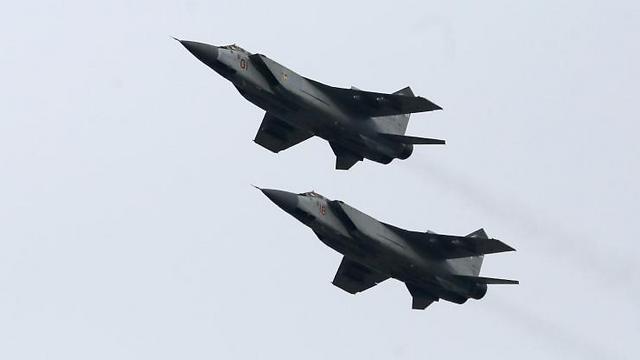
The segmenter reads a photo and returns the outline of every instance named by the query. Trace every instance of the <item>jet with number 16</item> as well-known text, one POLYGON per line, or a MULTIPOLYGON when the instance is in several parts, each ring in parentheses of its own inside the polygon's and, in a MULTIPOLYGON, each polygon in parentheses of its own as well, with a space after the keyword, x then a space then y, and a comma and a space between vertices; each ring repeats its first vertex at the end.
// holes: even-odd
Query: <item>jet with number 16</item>
POLYGON ((490 284, 518 284, 517 280, 493 278, 479 276, 484 255, 516 250, 500 240, 489 238, 482 228, 466 236, 458 236, 406 230, 377 220, 339 200, 331 200, 314 192, 298 194, 274 189, 259 189, 276 205, 310 228, 321 241, 344 256, 333 281, 334 285, 352 294, 364 291, 390 278, 394 278, 404 282, 412 297, 412 309, 423 309, 440 299, 460 304, 465 303, 469 298, 480 299, 484 297, 490 284))

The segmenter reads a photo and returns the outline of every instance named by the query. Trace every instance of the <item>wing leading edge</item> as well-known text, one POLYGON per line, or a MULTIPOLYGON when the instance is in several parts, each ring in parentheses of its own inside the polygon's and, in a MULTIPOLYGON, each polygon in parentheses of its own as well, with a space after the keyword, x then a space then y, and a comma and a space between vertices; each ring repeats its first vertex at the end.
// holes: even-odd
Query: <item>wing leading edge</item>
POLYGON ((366 116, 373 117, 386 116, 440 110, 443 108, 427 99, 417 96, 410 96, 402 94, 389 94, 364 91, 355 88, 350 89, 334 87, 309 79, 306 79, 337 102, 353 111, 366 116))
POLYGON ((515 251, 515 249, 499 240, 490 238, 474 238, 458 236, 436 234, 428 233, 426 239, 429 247, 433 249, 433 254, 438 254, 442 258, 450 259, 455 258, 469 257, 502 252, 515 251))
POLYGON ((516 250, 502 241, 492 238, 472 237, 457 236, 418 232, 406 230, 387 224, 384 224, 402 236, 418 249, 420 249, 434 258, 445 259, 449 259, 478 256, 488 254, 512 251, 516 250))

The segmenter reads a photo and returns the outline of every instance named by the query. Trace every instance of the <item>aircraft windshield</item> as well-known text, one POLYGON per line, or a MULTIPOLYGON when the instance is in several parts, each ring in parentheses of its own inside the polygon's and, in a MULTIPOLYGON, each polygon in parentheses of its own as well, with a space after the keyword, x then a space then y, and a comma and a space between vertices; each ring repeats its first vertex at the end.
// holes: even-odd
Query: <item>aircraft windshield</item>
POLYGON ((244 53, 248 53, 248 52, 237 45, 236 44, 232 44, 230 45, 220 46, 220 48, 224 49, 233 50, 231 51, 236 51, 244 53))
POLYGON ((299 194, 299 195, 312 197, 323 198, 324 198, 323 196, 319 194, 314 191, 309 191, 311 192, 307 192, 299 194))

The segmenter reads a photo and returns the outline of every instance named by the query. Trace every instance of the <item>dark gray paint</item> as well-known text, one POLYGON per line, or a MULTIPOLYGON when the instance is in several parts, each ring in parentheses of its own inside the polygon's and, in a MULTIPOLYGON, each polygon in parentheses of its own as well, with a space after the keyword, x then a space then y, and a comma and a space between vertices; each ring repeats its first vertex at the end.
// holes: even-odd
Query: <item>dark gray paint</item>
POLYGON ((461 304, 470 298, 481 299, 487 293, 487 284, 518 284, 515 280, 496 279, 478 276, 485 254, 516 250, 498 240, 489 239, 482 228, 464 237, 409 231, 381 222, 340 201, 328 199, 314 192, 298 194, 279 190, 261 189, 264 194, 278 206, 312 229, 321 241, 344 256, 333 282, 338 287, 353 294, 366 290, 391 277, 404 282, 413 298, 412 309, 424 309, 433 302, 442 299, 461 304))
POLYGON ((345 170, 365 158, 388 165, 394 159, 406 159, 413 153, 413 144, 445 144, 444 140, 404 136, 410 113, 437 110, 442 108, 424 98, 414 96, 409 86, 392 94, 368 92, 354 88, 348 89, 332 87, 304 77, 261 54, 252 54, 235 45, 218 47, 198 42, 177 40, 198 59, 231 82, 247 100, 267 111, 254 141, 260 145, 276 153, 295 145, 313 136, 318 136, 328 141, 337 158, 336 168, 345 170))
POLYGON ((0 206, 0 317, 0 359, 310 359, 525 359, 636 359, 635 339, 640 338, 640 255, 635 226, 640 210, 640 157, 637 95, 640 89, 640 1, 492 2, 403 2, 195 1, 37 2, 5 2, 1 14, 4 39, 1 57, 0 206), (251 142, 264 112, 241 98, 230 84, 202 65, 168 35, 219 43, 235 38, 249 49, 259 49, 303 75, 337 86, 391 91, 408 85, 447 110, 413 116, 407 133, 447 138, 447 146, 417 149, 410 159, 381 166, 370 163, 337 173, 325 141, 315 137, 295 148, 276 155, 251 142), (384 221, 407 228, 462 234, 480 227, 518 249, 517 256, 493 256, 484 263, 482 273, 521 279, 519 288, 493 287, 482 301, 471 301, 459 307, 444 303, 418 315, 408 309, 406 288, 398 281, 387 281, 356 297, 347 296, 329 283, 342 258, 254 191, 245 191, 248 183, 299 191, 310 188, 350 203, 384 221))

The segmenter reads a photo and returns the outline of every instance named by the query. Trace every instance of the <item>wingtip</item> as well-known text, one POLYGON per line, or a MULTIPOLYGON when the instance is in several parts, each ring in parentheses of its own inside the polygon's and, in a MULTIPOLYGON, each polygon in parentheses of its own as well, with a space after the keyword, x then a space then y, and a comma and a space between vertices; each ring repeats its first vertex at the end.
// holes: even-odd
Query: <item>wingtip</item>
POLYGON ((508 250, 505 251, 518 251, 515 248, 503 242, 502 242, 504 245, 508 250))
POLYGON ((490 239, 497 242, 498 242, 503 249, 503 250, 499 252, 506 252, 517 251, 516 249, 502 241, 498 239, 492 238, 490 239))
POLYGON ((420 96, 415 96, 415 98, 419 99, 422 101, 426 101, 431 107, 431 109, 425 111, 432 111, 443 110, 443 107, 442 107, 430 100, 424 97, 420 96))

